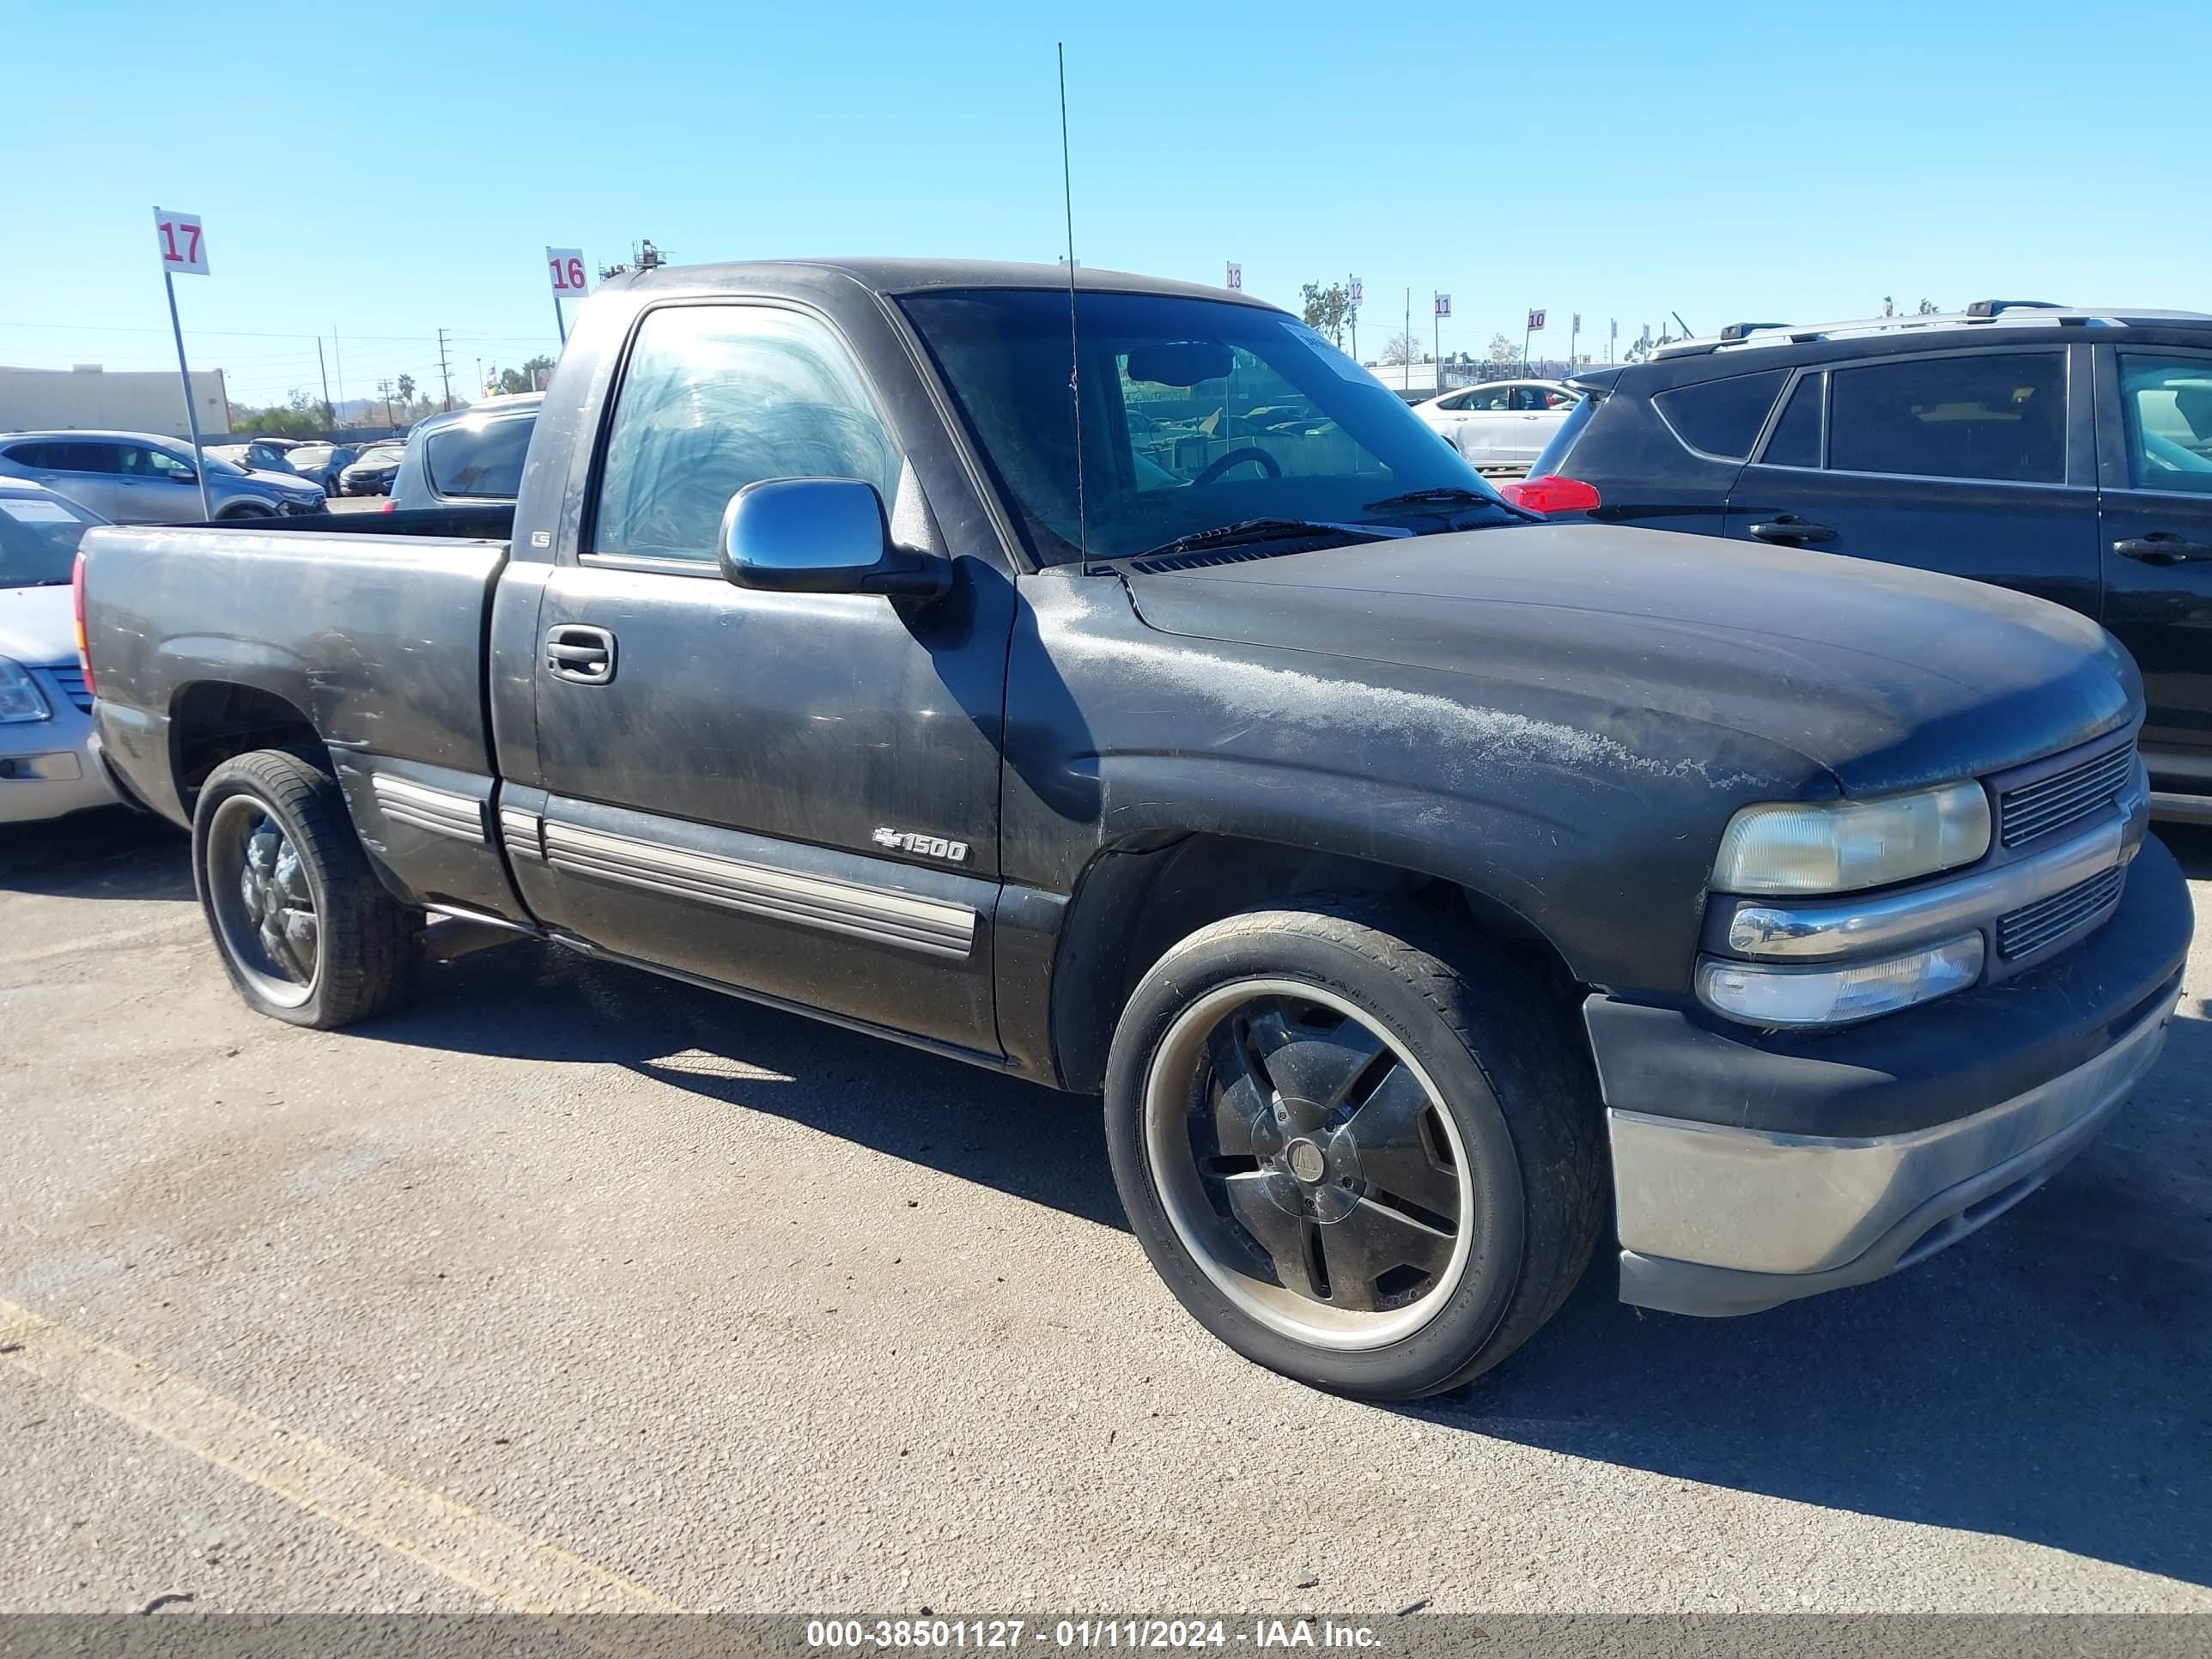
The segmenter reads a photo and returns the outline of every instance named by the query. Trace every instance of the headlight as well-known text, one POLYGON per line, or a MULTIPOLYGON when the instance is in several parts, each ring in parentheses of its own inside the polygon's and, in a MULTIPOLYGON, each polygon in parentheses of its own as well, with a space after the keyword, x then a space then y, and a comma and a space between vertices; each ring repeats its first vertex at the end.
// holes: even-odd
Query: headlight
POLYGON ((1985 950, 1978 932, 1923 949, 1876 961, 1816 969, 1756 965, 1705 957, 1698 967, 1697 987, 1700 998, 1716 1011, 1753 1024, 1780 1027, 1847 1024, 1901 1010, 1972 985, 1980 975, 1985 950))
POLYGON ((42 721, 52 719, 52 711, 36 683, 21 665, 9 659, 0 659, 0 723, 20 723, 42 721))
POLYGON ((1716 891, 1743 895, 1838 894, 1896 883, 1976 861, 1989 850, 1991 822, 1986 794, 1978 783, 1965 782, 1880 799, 1753 805, 1740 810, 1730 822, 1716 859, 1711 885, 1716 891))

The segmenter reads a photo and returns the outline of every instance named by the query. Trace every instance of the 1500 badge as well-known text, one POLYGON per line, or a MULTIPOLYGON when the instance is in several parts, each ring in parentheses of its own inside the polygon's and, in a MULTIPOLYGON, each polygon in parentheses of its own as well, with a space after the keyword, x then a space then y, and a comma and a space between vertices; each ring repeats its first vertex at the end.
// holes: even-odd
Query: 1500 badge
POLYGON ((873 831, 872 838, 877 845, 913 855, 934 858, 956 862, 965 861, 969 854, 969 844, 963 841, 898 830, 889 827, 880 827, 873 831))

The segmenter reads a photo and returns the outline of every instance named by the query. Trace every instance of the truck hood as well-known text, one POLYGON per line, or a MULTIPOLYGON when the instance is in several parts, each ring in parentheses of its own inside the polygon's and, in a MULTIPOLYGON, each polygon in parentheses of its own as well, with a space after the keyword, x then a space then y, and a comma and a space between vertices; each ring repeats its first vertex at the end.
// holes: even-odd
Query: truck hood
POLYGON ((71 590, 65 586, 0 587, 0 656, 27 665, 41 666, 75 661, 76 652, 71 590))
POLYGON ((1699 760, 1722 731, 1790 750, 1825 769, 1846 793, 1872 793, 2001 769, 2127 725, 2141 709, 2140 680, 2131 662, 2097 625, 2059 606, 2003 589, 1876 562, 1662 532, 1571 522, 1446 533, 1127 578, 1139 617, 1160 632, 1428 670, 1451 677, 1450 694, 1473 708, 1517 713, 1540 704, 1550 718, 1618 738, 1656 761, 1699 760))

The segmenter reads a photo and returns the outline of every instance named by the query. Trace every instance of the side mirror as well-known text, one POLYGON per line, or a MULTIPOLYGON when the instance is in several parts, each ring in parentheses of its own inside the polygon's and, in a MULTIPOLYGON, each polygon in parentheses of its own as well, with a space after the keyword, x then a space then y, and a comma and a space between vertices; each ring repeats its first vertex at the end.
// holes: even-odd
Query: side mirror
POLYGON ((757 481, 733 495, 722 520, 720 563, 726 579, 740 586, 773 592, 831 593, 873 593, 926 599, 941 597, 950 586, 950 561, 900 548, 892 542, 883 501, 874 486, 856 479, 788 478, 757 481))
POLYGON ((169 475, 175 483, 181 484, 196 485, 198 481, 197 472, 191 469, 187 468, 173 473, 169 475))

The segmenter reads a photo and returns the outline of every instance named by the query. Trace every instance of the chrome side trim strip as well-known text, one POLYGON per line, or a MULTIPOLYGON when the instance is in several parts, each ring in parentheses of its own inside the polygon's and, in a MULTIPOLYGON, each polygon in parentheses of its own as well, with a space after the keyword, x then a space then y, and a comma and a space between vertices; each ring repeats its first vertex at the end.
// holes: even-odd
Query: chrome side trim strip
POLYGON ((485 840, 483 804, 470 796, 437 789, 380 773, 370 777, 371 790, 384 817, 393 822, 406 824, 432 834, 481 845, 485 840))
POLYGON ((2125 811, 2089 832, 2039 854, 1887 896, 1785 905, 1741 900, 1728 920, 1727 947, 1753 959, 1801 962, 1892 951, 1978 927, 2132 859, 2147 828, 2148 802, 2139 794, 2122 803, 2125 811))
POLYGON ((972 949, 979 914, 970 907, 735 860, 548 820, 542 828, 547 862, 556 870, 860 939, 927 955, 965 959, 972 949))
POLYGON ((545 854, 541 837, 543 821, 538 815, 503 805, 498 811, 498 830, 501 839, 511 856, 540 863, 545 862, 545 854))
POLYGON ((1863 1139, 1831 1139, 1756 1131, 1615 1109, 1607 1112, 1621 1246, 1640 1255, 1765 1273, 1814 1273, 1844 1267, 1859 1257, 1898 1222, 1932 1198, 2031 1149, 2115 1104, 2152 1067, 2163 1044, 2173 1003, 2163 1000, 2110 1048, 2075 1069, 1968 1116, 1908 1133, 1863 1139))

